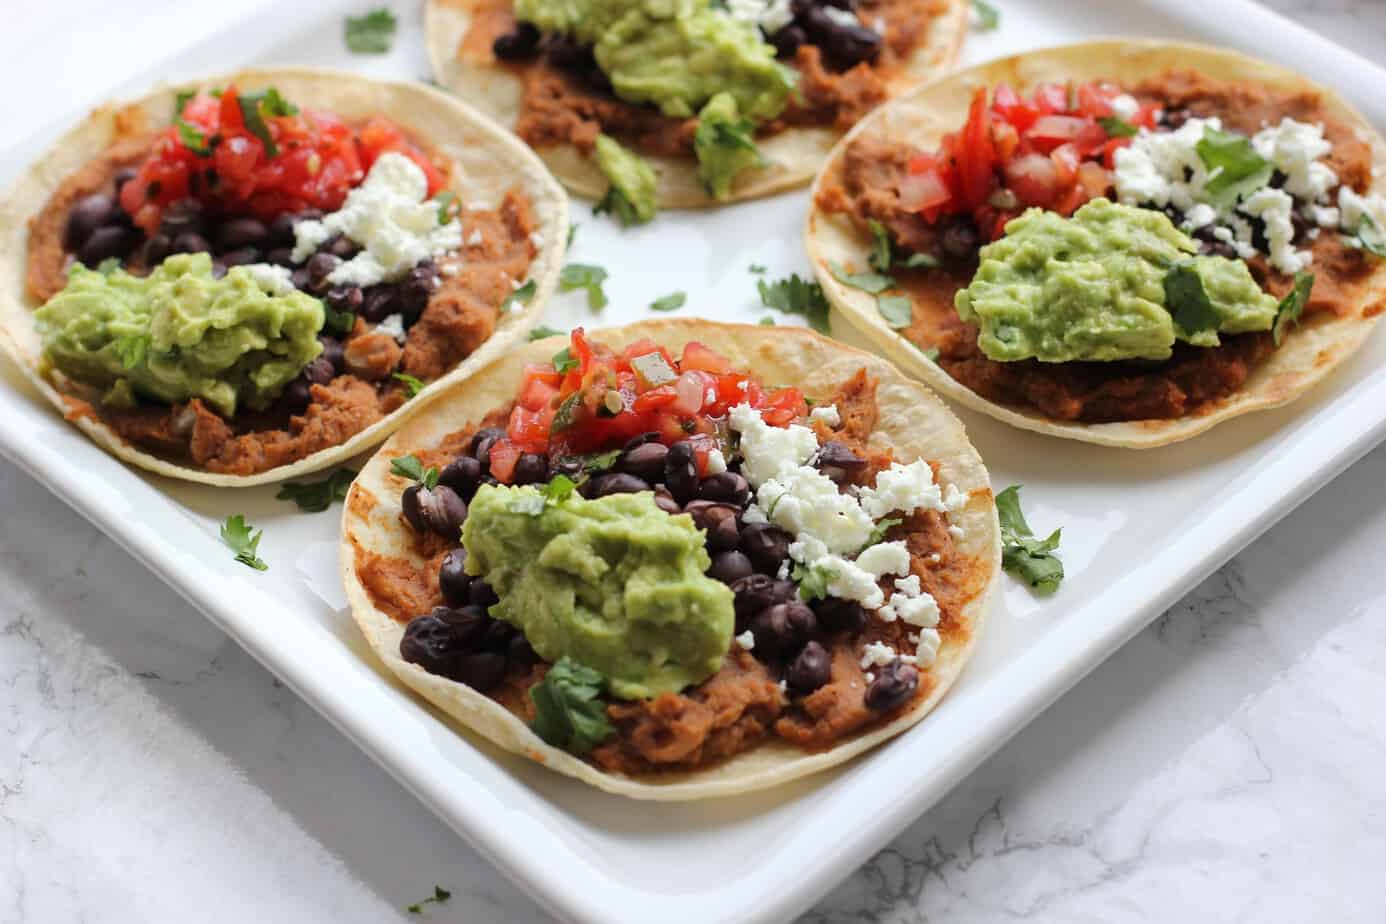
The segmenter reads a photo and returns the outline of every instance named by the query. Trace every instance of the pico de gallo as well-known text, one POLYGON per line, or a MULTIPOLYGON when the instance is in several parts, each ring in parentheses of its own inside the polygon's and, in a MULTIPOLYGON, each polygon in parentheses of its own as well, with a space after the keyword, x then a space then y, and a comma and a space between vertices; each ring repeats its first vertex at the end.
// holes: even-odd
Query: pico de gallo
POLYGON ((650 340, 642 338, 618 353, 605 345, 587 340, 582 328, 573 329, 569 346, 558 352, 550 363, 528 365, 503 437, 490 448, 490 472, 500 483, 511 483, 517 462, 524 453, 545 453, 555 457, 578 457, 610 450, 639 435, 654 432, 665 445, 686 441, 692 444, 699 474, 707 474, 709 453, 722 448, 727 435, 726 417, 732 407, 746 402, 771 425, 783 427, 808 413, 803 393, 795 387, 767 389, 749 375, 735 371, 727 358, 699 342, 688 342, 678 356, 650 340))
POLYGON ((428 179, 430 197, 443 188, 444 177, 426 153, 408 139, 396 123, 376 115, 354 130, 332 112, 300 108, 273 89, 246 95, 230 85, 223 90, 186 95, 178 98, 174 122, 160 134, 150 154, 120 191, 119 203, 139 227, 152 234, 157 230, 165 207, 191 197, 226 214, 249 215, 262 220, 313 209, 330 212, 340 207, 349 191, 359 184, 379 156, 390 151, 401 153, 418 165, 428 179))
POLYGON ((1029 207, 1041 207, 1068 216, 1086 202, 1106 194, 1112 186, 1115 151, 1130 144, 1140 127, 1155 129, 1159 106, 1139 103, 1108 82, 1074 84, 1043 83, 1026 99, 1005 82, 996 87, 989 104, 986 87, 978 87, 972 98, 966 123, 958 132, 945 135, 939 151, 914 154, 899 192, 902 209, 920 214, 931 226, 946 216, 970 215, 980 233, 992 241, 1002 236, 1006 223, 1029 207))

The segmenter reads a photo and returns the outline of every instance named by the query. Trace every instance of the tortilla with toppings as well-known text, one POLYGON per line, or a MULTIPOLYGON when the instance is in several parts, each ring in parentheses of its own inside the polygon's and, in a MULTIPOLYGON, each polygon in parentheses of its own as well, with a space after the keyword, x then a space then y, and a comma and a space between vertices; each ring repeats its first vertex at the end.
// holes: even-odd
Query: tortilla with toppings
MULTIPOLYGON (((1131 39, 1080 44, 995 61, 930 84, 872 115, 843 140, 817 182, 805 239, 827 296, 886 355, 951 399, 1023 429, 1110 446, 1148 448, 1188 439, 1231 417, 1285 404, 1303 394, 1358 350, 1386 306, 1386 143, 1344 100, 1288 70, 1226 50, 1131 39), (1049 266, 1016 289, 1018 253, 1047 238, 1039 226, 1073 231, 1133 215, 1126 208, 1155 210, 1159 231, 1181 253, 1151 297, 1140 304, 1166 331, 1153 353, 1114 349, 1116 295, 1062 327, 1059 296, 1034 295, 1047 285, 1063 291, 1071 309, 1083 274, 1102 264, 1102 254, 1089 254, 1080 272, 1074 256, 1059 248, 1049 266), (1260 292, 1243 293, 1261 314, 1256 324, 1218 326, 1219 292, 1207 277, 1200 286, 1186 270, 1194 265, 1205 278, 1211 263, 1225 281, 1247 269, 1260 292), (994 336, 1021 332, 1034 318, 1004 332, 986 307, 1024 314, 1035 300, 1050 299, 1049 340, 1039 347, 1014 337, 1011 351, 994 336), (1106 355, 1069 348, 1091 332, 1095 317, 1109 326, 1094 339, 1106 355), (889 261, 885 281, 853 276, 889 261), (1028 205, 1046 210, 1012 223, 1028 205)), ((1097 248, 1115 247, 1116 237, 1097 235, 1097 248)))
POLYGON ((235 487, 274 481, 330 466, 379 442, 448 387, 500 356, 531 327, 556 284, 568 230, 566 196, 538 159, 511 135, 447 94, 419 85, 385 82, 330 71, 289 69, 228 74, 102 107, 65 135, 19 179, 0 206, 6 240, 0 248, 0 344, 46 397, 88 436, 121 460, 170 477, 235 487))
POLYGON ((700 207, 766 195, 808 183, 843 132, 876 105, 952 68, 967 32, 970 6, 962 0, 863 0, 859 5, 749 1, 731 5, 741 10, 762 9, 763 29, 782 26, 765 37, 789 68, 796 87, 784 109, 755 120, 754 145, 759 148, 760 166, 746 166, 718 196, 710 195, 694 154, 698 120, 690 115, 667 115, 649 101, 632 103, 615 96, 586 49, 547 32, 535 47, 501 61, 494 52, 496 42, 518 34, 513 0, 430 0, 426 9, 427 42, 435 78, 512 129, 534 147, 564 185, 578 195, 600 201, 612 186, 593 154, 599 136, 613 137, 654 168, 653 196, 659 207, 700 207), (810 17, 827 29, 851 29, 859 38, 835 43, 828 34, 805 30, 800 20, 810 17), (873 56, 845 60, 833 57, 833 44, 852 46, 854 41, 873 56))
POLYGON ((346 502, 341 565, 352 613, 376 654, 401 680, 468 729, 505 748, 605 790, 639 799, 686 800, 762 789, 839 764, 918 723, 956 680, 977 640, 1000 559, 997 513, 986 470, 959 422, 932 394, 882 360, 806 331, 688 321, 650 322, 531 343, 490 366, 398 432, 361 471, 346 502))

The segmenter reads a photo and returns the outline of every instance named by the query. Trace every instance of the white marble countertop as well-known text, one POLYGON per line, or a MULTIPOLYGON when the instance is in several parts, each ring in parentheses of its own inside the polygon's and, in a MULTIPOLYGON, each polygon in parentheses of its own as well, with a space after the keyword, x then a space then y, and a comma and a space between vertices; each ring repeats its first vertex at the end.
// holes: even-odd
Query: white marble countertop
MULTIPOLYGON (((1366 457, 1193 592, 1075 688, 803 919, 807 922, 1141 921, 1380 922, 1386 910, 1386 596, 1379 551, 1386 543, 1386 510, 1378 501, 1386 472, 1386 447, 1366 457)), ((0 718, 0 922, 305 921, 418 920, 403 909, 442 883, 454 896, 428 912, 432 920, 529 922, 551 920, 334 729, 132 559, 24 474, 0 461, 0 718)), ((1275 0, 1272 5, 1376 60, 1386 59, 1386 0, 1275 0)), ((23 56, 22 29, 0 41, 9 68, 23 56)))

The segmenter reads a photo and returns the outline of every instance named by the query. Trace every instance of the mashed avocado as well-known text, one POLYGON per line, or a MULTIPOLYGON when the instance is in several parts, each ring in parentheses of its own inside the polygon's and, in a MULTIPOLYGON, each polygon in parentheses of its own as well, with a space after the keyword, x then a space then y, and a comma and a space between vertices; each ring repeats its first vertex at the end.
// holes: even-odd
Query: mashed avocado
POLYGON ((604 134, 597 137, 594 154, 595 161, 610 183, 609 191, 598 208, 614 212, 624 226, 650 221, 657 212, 656 189, 656 176, 650 165, 642 158, 625 148, 612 138, 604 134))
POLYGON ((783 109, 794 81, 791 72, 776 61, 774 48, 763 41, 756 25, 732 18, 725 10, 713 9, 709 0, 514 0, 515 17, 532 23, 544 31, 567 33, 592 46, 595 59, 612 84, 616 96, 631 102, 654 104, 672 118, 690 118, 716 94, 730 92, 742 117, 760 121, 776 117, 783 109))
POLYGON ((1217 346, 1219 334, 1271 330, 1279 303, 1259 289, 1244 262, 1196 255, 1197 245, 1161 212, 1115 204, 1096 198, 1067 218, 1034 208, 1007 224, 1005 237, 983 248, 979 268, 968 287, 955 296, 958 316, 980 326, 978 344, 984 354, 997 362, 1034 358, 1046 362, 1168 359, 1177 338, 1201 346, 1217 346))
POLYGON ((750 120, 739 117, 735 98, 730 93, 721 93, 712 98, 700 112, 694 139, 694 148, 699 164, 699 175, 710 196, 720 199, 729 195, 734 178, 744 170, 760 166, 764 161, 753 140, 753 126, 750 120))
POLYGON ((115 269, 109 275, 74 265, 67 286, 36 311, 35 320, 42 339, 45 361, 76 381, 107 388, 107 402, 129 407, 136 393, 171 403, 200 397, 224 416, 233 416, 240 401, 255 409, 265 409, 322 349, 316 335, 324 320, 322 302, 296 290, 284 295, 266 293, 249 270, 234 267, 221 279, 213 279, 209 254, 172 255, 144 278, 115 269))
POLYGON ((489 614, 518 626, 539 655, 552 663, 565 656, 604 675, 614 696, 640 698, 680 690, 717 672, 730 646, 734 620, 731 589, 703 574, 710 563, 702 534, 687 515, 671 516, 657 508, 650 493, 609 495, 591 501, 575 495, 559 501, 547 500, 540 488, 481 486, 472 502, 462 531, 469 573, 483 575, 500 597, 489 614))

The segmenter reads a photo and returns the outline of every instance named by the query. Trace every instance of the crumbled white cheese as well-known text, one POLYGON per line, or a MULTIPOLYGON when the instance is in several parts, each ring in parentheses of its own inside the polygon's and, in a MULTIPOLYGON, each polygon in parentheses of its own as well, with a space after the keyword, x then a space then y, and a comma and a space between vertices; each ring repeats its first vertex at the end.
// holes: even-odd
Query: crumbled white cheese
POLYGON ((406 336, 402 314, 397 313, 388 316, 375 326, 374 332, 389 334, 400 343, 404 343, 406 336))
POLYGON ((1139 102, 1132 96, 1128 94, 1121 94, 1111 100, 1110 104, 1114 114, 1120 119, 1129 120, 1137 114, 1140 108, 1139 102))
POLYGON ((427 199, 427 180, 422 170, 410 159, 392 151, 378 157, 362 184, 349 192, 342 208, 317 220, 299 221, 294 227, 296 243, 291 255, 294 262, 303 262, 326 240, 339 232, 362 248, 354 257, 341 263, 326 277, 331 284, 367 286, 398 279, 422 261, 441 256, 461 246, 461 223, 454 221, 439 225, 437 204, 427 199))
POLYGON ((1217 210, 1205 203, 1196 203, 1184 216, 1183 226, 1186 230, 1191 231, 1212 224, 1218 217, 1217 210))
POLYGON ((1373 194, 1365 197, 1360 195, 1345 184, 1339 188, 1338 201, 1340 216, 1339 226, 1347 233, 1355 236, 1361 225, 1363 216, 1369 216, 1379 230, 1386 232, 1386 197, 1381 194, 1373 194))
POLYGON ((800 467, 809 460, 818 447, 817 437, 811 429, 793 424, 787 427, 773 427, 765 423, 759 412, 742 402, 731 409, 729 419, 731 427, 741 433, 741 451, 744 459, 742 473, 754 486, 800 467))
POLYGON ((268 294, 281 296, 289 294, 295 290, 290 271, 287 267, 264 263, 254 263, 232 268, 227 273, 232 277, 238 272, 243 272, 251 277, 257 286, 268 294))
POLYGON ((965 531, 960 527, 955 524, 950 524, 948 527, 948 532, 950 536, 956 539, 962 539, 965 535, 965 531))
POLYGON ((468 237, 466 243, 471 246, 475 246, 481 244, 483 241, 483 236, 480 229, 476 228, 468 237))
POLYGON ((794 16, 791 7, 790 0, 727 0, 726 7, 728 13, 732 18, 760 26, 767 35, 772 35, 793 21, 794 16))
POLYGON ((901 594, 893 595, 887 606, 893 610, 896 617, 907 624, 923 628, 938 626, 940 612, 936 599, 930 594, 922 593, 916 596, 901 594))
POLYGON ((824 405, 813 408, 809 415, 810 420, 822 422, 831 428, 838 428, 841 424, 841 417, 836 405, 824 405))
POLYGON ((707 474, 712 475, 724 473, 728 470, 724 455, 721 450, 714 448, 708 452, 706 466, 707 474))
POLYGON ((897 578, 894 582, 894 586, 898 592, 911 596, 919 596, 922 592, 921 584, 919 576, 912 574, 903 578, 897 578))
POLYGON ((933 472, 927 461, 920 459, 905 465, 893 461, 890 468, 877 473, 875 487, 862 487, 859 492, 862 507, 871 518, 878 519, 896 511, 908 514, 920 509, 933 510, 944 510, 943 503, 939 487, 934 481, 933 472))
POLYGON ((916 646, 916 663, 922 667, 927 667, 935 661, 938 650, 941 644, 941 637, 938 631, 932 628, 925 628, 920 631, 916 646))
POLYGON ((890 646, 881 642, 874 641, 868 643, 864 646, 859 665, 864 669, 889 665, 898 657, 897 652, 890 646))
POLYGON ((861 27, 862 23, 856 14, 848 10, 824 4, 818 8, 822 13, 840 27, 845 28, 861 27))
POLYGON ((749 651, 753 649, 755 644, 753 633, 748 629, 734 637, 737 644, 743 649, 749 651))
MULTIPOLYGON (((873 519, 851 495, 840 492, 836 484, 824 474, 808 466, 800 466, 795 469, 781 472, 778 477, 762 481, 757 491, 757 501, 774 524, 796 535, 813 537, 821 542, 830 553, 843 554, 859 550, 870 540, 874 527, 873 519)), ((742 450, 747 451, 743 435, 742 450)))
POLYGON ((1338 182, 1338 176, 1329 166, 1318 161, 1332 150, 1332 144, 1324 138, 1322 125, 1302 123, 1290 118, 1284 118, 1278 125, 1267 127, 1252 137, 1251 142, 1257 153, 1270 162, 1287 177, 1283 188, 1291 195, 1312 202, 1325 196, 1338 182))
POLYGON ((536 249, 542 249, 544 245, 545 239, 541 232, 537 231, 532 231, 529 236, 529 240, 536 249))
POLYGON ((1281 189, 1264 187, 1251 195, 1240 204, 1239 208, 1247 214, 1261 219, 1264 224, 1264 232, 1269 250, 1269 262, 1279 271, 1286 274, 1296 273, 1308 265, 1313 255, 1308 251, 1298 251, 1293 247, 1294 229, 1292 220, 1294 201, 1290 194, 1281 189))
POLYGON ((856 565, 872 574, 877 578, 887 575, 904 575, 909 573, 910 555, 904 541, 882 542, 862 550, 856 559, 856 565))

